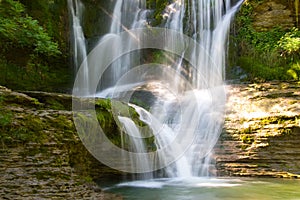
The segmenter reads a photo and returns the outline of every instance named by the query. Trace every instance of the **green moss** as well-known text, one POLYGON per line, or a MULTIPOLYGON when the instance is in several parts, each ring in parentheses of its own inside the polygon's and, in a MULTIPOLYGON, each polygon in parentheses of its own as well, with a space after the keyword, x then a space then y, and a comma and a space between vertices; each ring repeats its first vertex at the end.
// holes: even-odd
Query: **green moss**
POLYGON ((268 117, 261 119, 260 118, 260 123, 259 123, 260 125, 277 124, 285 124, 287 121, 289 125, 290 124, 298 124, 296 123, 297 121, 297 117, 281 116, 274 116, 272 117, 268 117))
POLYGON ((29 114, 27 113, 21 114, 10 112, 6 112, 8 111, 2 108, 0 118, 0 122, 3 126, 0 126, 0 132, 1 130, 0 137, 1 141, 8 144, 19 143, 34 142, 41 143, 45 143, 51 140, 51 136, 53 136, 57 139, 62 139, 68 135, 74 134, 75 130, 74 126, 72 121, 67 117, 63 115, 52 116, 52 117, 48 119, 42 118, 37 115, 29 114), (50 135, 48 130, 53 130, 50 135))
POLYGON ((96 99, 95 101, 95 105, 99 107, 101 109, 103 109, 109 111, 111 108, 111 101, 108 99, 96 99))
POLYGON ((50 109, 57 110, 66 110, 64 106, 65 105, 63 105, 57 101, 56 101, 53 99, 49 100, 48 99, 47 103, 50 109))
POLYGON ((244 55, 239 58, 238 57, 237 65, 241 66, 249 75, 248 80, 256 82, 263 82, 273 80, 288 80, 287 70, 288 70, 285 66, 287 65, 282 62, 286 62, 283 60, 278 60, 279 57, 270 54, 274 54, 272 53, 266 53, 265 51, 264 55, 259 53, 254 50, 250 50, 256 53, 249 55, 244 55))
POLYGON ((0 127, 4 128, 5 127, 12 123, 12 120, 13 116, 12 112, 6 110, 0 109, 0 127))
POLYGON ((11 124, 13 119, 13 115, 12 112, 0 108, 0 141, 1 143, 5 143, 12 140, 12 138, 9 134, 5 134, 10 130, 10 126, 11 124))
MULTIPOLYGON (((116 101, 111 102, 110 100, 104 99, 99 99, 97 100, 96 101, 96 115, 101 127, 106 135, 112 143, 119 147, 122 147, 121 140, 121 134, 122 130, 118 127, 122 127, 122 125, 116 123, 119 123, 117 116, 122 116, 127 117, 133 120, 134 123, 139 127, 143 128, 143 133, 147 133, 151 132, 150 128, 143 122, 139 119, 139 115, 135 110, 135 109, 122 102, 116 101)), ((149 147, 147 147, 150 151, 155 150, 154 139, 154 137, 144 138, 144 143, 149 147)), ((129 149, 128 148, 128 144, 125 144, 125 148, 129 149)))
POLYGON ((57 114, 59 115, 54 115, 52 119, 49 122, 49 126, 53 127, 59 130, 64 130, 64 132, 74 131, 72 130, 74 130, 74 126, 73 122, 70 118, 70 116, 62 115, 61 115, 57 114))
POLYGON ((18 108, 21 104, 24 107, 34 108, 37 109, 42 107, 44 105, 37 100, 37 99, 25 96, 22 95, 17 93, 18 94, 9 93, 5 94, 5 93, 1 96, 1 100, 0 105, 4 106, 9 105, 16 105, 18 108))
POLYGON ((111 105, 109 100, 105 100, 101 101, 98 100, 96 103, 95 107, 97 116, 97 118, 102 128, 108 131, 109 129, 114 127, 115 126, 114 122, 114 118, 112 113, 111 110, 111 105))
POLYGON ((94 182, 92 177, 90 176, 85 176, 84 179, 85 182, 88 183, 93 183, 94 182))
MULTIPOLYGON (((26 97, 20 95, 15 96, 11 95, 1 96, 0 109, 0 142, 11 145, 12 144, 25 144, 29 142, 33 142, 39 144, 43 144, 55 141, 58 145, 67 140, 76 140, 77 133, 76 130, 71 113, 67 112, 60 113, 52 110, 64 109, 64 105, 59 103, 65 99, 69 101, 69 97, 57 95, 43 94, 43 98, 38 99, 44 103, 41 103, 34 98, 26 97), (34 107, 34 110, 39 109, 46 109, 33 112, 21 104, 26 100, 25 104, 34 107), (15 112, 9 111, 10 107, 6 108, 6 106, 10 106, 15 105, 16 110, 15 112), (32 106, 33 105, 41 105, 40 107, 32 106)), ((113 102, 113 108, 111 101, 106 99, 97 99, 95 103, 96 116, 99 123, 104 132, 111 141, 117 146, 121 147, 121 126, 118 121, 117 115, 126 116, 132 119, 136 125, 149 132, 150 130, 145 123, 140 120, 138 114, 135 109, 122 102, 113 102)), ((90 120, 89 113, 87 115, 79 113, 77 120, 80 120, 83 124, 90 120)), ((154 137, 146 138, 144 142, 148 145, 148 149, 153 149, 154 137)), ((31 152, 26 152, 31 155, 35 153, 35 151, 31 152)))
POLYGON ((252 135, 250 135, 244 134, 240 136, 240 140, 241 139, 243 143, 248 144, 252 144, 255 140, 254 136, 252 135))
POLYGON ((250 146, 248 145, 242 145, 239 147, 243 150, 245 150, 250 146))
POLYGON ((72 96, 67 94, 56 93, 38 92, 34 92, 26 91, 22 93, 24 93, 29 96, 33 98, 38 100, 42 105, 42 109, 61 110, 71 110, 72 108, 72 96))
POLYGON ((21 120, 14 124, 11 124, 9 131, 6 133, 12 137, 14 141, 20 141, 18 142, 25 143, 30 141, 33 142, 43 143, 49 140, 44 130, 50 129, 49 128, 48 124, 44 122, 39 118, 37 116, 31 115, 27 115, 21 120))

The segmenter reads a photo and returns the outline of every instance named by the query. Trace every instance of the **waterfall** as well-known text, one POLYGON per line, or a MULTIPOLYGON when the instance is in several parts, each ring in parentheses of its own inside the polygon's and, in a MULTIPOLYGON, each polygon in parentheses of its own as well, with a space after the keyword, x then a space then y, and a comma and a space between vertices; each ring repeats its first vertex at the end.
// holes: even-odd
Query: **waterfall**
MULTIPOLYGON (((124 48, 124 46, 129 49, 135 39, 130 39, 124 42, 119 40, 118 34, 124 31, 135 28, 142 28, 146 26, 146 17, 148 12, 145 8, 146 2, 143 0, 117 0, 115 4, 112 16, 112 22, 110 28, 110 32, 102 38, 99 42, 100 42, 109 38, 113 38, 112 45, 116 48, 114 48, 113 52, 109 52, 116 56, 120 55, 120 49, 124 48)), ((112 70, 105 74, 106 78, 102 79, 102 84, 100 84, 100 90, 115 86, 118 81, 123 74, 130 70, 130 66, 135 66, 139 64, 139 57, 137 53, 134 57, 127 55, 113 63, 110 69, 112 70)), ((105 57, 105 55, 102 56, 105 57)))
POLYGON ((81 64, 83 67, 84 75, 82 78, 82 82, 80 83, 82 86, 82 94, 86 95, 89 94, 89 87, 88 85, 89 73, 87 60, 85 59, 87 55, 86 45, 86 41, 81 23, 84 10, 84 6, 81 2, 80 0, 68 0, 68 6, 69 12, 71 16, 72 22, 72 28, 73 32, 72 39, 73 41, 70 43, 73 44, 73 57, 75 69, 76 73, 77 72, 81 64))
MULTIPOLYGON (((170 55, 170 52, 162 52, 166 62, 158 64, 145 64, 140 50, 122 55, 123 50, 129 50, 134 46, 140 44, 143 34, 131 35, 124 42, 121 35, 124 31, 132 34, 131 29, 145 29, 149 27, 149 17, 154 11, 146 8, 146 0, 116 0, 112 11, 111 18, 110 32, 100 38, 99 43, 102 48, 95 48, 91 54, 98 59, 82 59, 86 53, 85 40, 80 23, 82 12, 80 0, 68 0, 73 22, 74 44, 74 55, 77 61, 82 61, 81 70, 83 77, 79 76, 77 84, 82 89, 74 88, 74 96, 93 96, 109 98, 129 103, 135 92, 148 90, 155 98, 147 110, 136 105, 130 104, 140 116, 140 120, 144 122, 151 130, 157 152, 145 157, 139 156, 138 160, 131 158, 131 163, 138 172, 148 172, 151 167, 155 170, 160 169, 153 166, 163 166, 164 173, 169 177, 210 176, 213 169, 212 150, 219 137, 222 128, 226 95, 223 86, 228 36, 231 21, 243 0, 238 1, 233 7, 230 0, 174 0, 164 9, 162 28, 177 31, 174 35, 166 35, 163 40, 166 44, 170 44, 171 48, 181 48, 179 55, 170 55), (108 68, 92 70, 88 67, 90 63, 103 62, 111 58, 116 58, 108 68), (103 72, 95 93, 89 86, 97 80, 97 71, 103 72), (187 36, 183 34, 188 34, 190 39, 198 44, 194 46, 189 43, 185 43, 187 36), (87 92, 77 92, 88 88, 87 92), (193 60, 192 64, 186 60, 193 60), (177 33, 183 36, 177 37, 177 33)), ((117 120, 126 136, 122 135, 123 144, 126 137, 126 143, 130 143, 129 149, 137 154, 144 155, 148 153, 143 137, 143 128, 139 127, 131 118, 116 111, 117 115, 117 120)))

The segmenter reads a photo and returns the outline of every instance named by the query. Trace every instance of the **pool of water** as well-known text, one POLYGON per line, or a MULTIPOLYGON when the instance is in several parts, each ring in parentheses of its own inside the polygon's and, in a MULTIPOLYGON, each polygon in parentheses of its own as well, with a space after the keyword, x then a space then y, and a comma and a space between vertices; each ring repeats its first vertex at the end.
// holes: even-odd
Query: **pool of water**
POLYGON ((157 179, 142 181, 134 181, 117 183, 104 188, 104 190, 114 193, 122 195, 125 200, 170 200, 233 200, 237 199, 248 200, 274 200, 279 199, 300 200, 300 180, 272 179, 227 179, 205 178, 198 178, 177 179, 157 179))

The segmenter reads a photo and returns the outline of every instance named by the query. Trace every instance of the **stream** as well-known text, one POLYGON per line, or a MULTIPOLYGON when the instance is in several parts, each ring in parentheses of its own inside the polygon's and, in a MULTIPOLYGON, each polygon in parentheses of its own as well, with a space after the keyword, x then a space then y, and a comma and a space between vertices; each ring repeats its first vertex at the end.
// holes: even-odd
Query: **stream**
POLYGON ((107 183, 107 185, 101 185, 105 191, 111 192, 122 195, 127 200, 137 200, 141 199, 148 200, 172 200, 197 200, 201 199, 216 200, 233 200, 237 199, 250 200, 273 200, 277 199, 294 200, 300 200, 300 180, 261 178, 232 178, 228 179, 224 178, 204 178, 194 177, 186 179, 182 178, 168 179, 170 178, 162 179, 156 179, 144 181, 136 181, 116 183, 107 183))

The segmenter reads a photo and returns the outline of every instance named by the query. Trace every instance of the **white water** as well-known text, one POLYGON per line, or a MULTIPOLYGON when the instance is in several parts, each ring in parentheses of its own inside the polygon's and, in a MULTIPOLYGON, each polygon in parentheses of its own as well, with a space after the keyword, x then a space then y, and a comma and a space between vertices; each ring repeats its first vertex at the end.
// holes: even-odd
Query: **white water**
MULTIPOLYGON (((138 128, 135 124, 130 118, 124 117, 118 117, 118 119, 121 123, 124 126, 122 127, 124 132, 130 133, 130 135, 124 134, 122 134, 122 147, 124 148, 128 147, 130 151, 137 153, 145 153, 147 152, 146 147, 144 143, 141 139, 142 137, 141 133, 138 128), (126 145, 124 144, 127 143, 126 145)), ((139 157, 139 159, 137 160, 131 159, 130 158, 131 162, 137 161, 135 162, 137 163, 131 163, 136 166, 143 169, 146 168, 149 164, 148 160, 144 157, 139 157)), ((148 175, 144 177, 151 178, 153 177, 148 175)))
POLYGON ((87 60, 85 59, 87 55, 86 44, 86 42, 81 23, 84 10, 84 6, 81 2, 80 0, 68 0, 68 5, 69 13, 71 14, 72 18, 72 27, 73 33, 72 37, 73 53, 75 70, 77 71, 81 65, 83 66, 84 76, 83 78, 82 76, 82 82, 80 83, 82 87, 82 93, 84 94, 88 94, 89 92, 89 85, 88 81, 89 77, 89 73, 87 60))
MULTIPOLYGON (((134 38, 127 41, 122 41, 118 39, 118 34, 124 31, 135 28, 141 28, 145 27, 146 23, 146 16, 147 10, 145 10, 145 6, 146 2, 143 0, 116 0, 116 1, 112 17, 112 22, 110 28, 110 32, 99 41, 105 40, 107 36, 110 37, 115 37, 112 46, 115 47, 113 52, 107 52, 114 54, 116 58, 120 55, 120 51, 124 46, 130 49, 130 47, 134 41, 134 38)), ((105 79, 105 85, 109 87, 114 86, 123 74, 127 72, 131 67, 139 64, 139 55, 136 53, 134 57, 126 54, 123 58, 118 60, 112 64, 110 74, 105 74, 110 77, 105 79)), ((102 56, 106 57, 105 52, 102 56)))
MULTIPOLYGON (((236 179, 217 179, 209 178, 211 179, 193 177, 188 179, 181 178, 165 179, 167 178, 162 179, 158 179, 143 181, 137 181, 121 183, 116 185, 116 187, 125 187, 146 188, 162 188, 166 186, 181 187, 188 188, 186 187, 193 188, 201 188, 206 187, 206 188, 227 187, 232 187, 241 186, 244 182, 240 180, 236 179)), ((107 188, 105 189, 109 189, 111 188, 107 188)))
MULTIPOLYGON (((179 57, 164 55, 173 61, 164 63, 169 66, 160 71, 146 73, 139 77, 123 78, 133 67, 140 65, 140 51, 132 55, 125 55, 119 58, 111 65, 110 70, 100 84, 101 91, 95 96, 114 98, 121 100, 126 92, 130 94, 142 85, 148 86, 150 82, 156 82, 160 87, 166 89, 162 92, 166 96, 174 96, 168 100, 157 94, 158 100, 152 105, 149 111, 133 105, 140 117, 151 129, 155 138, 155 143, 157 150, 163 150, 158 152, 158 161, 165 166, 164 170, 168 177, 178 177, 209 176, 214 169, 212 155, 212 150, 219 137, 222 128, 225 99, 223 84, 225 68, 227 38, 231 20, 243 0, 241 0, 232 8, 229 0, 190 0, 188 5, 182 0, 177 0, 166 7, 164 14, 165 21, 164 28, 173 29, 180 33, 184 34, 184 22, 185 16, 189 16, 188 28, 191 37, 199 43, 200 47, 196 46, 193 50, 188 52, 182 51, 179 57), (187 70, 183 60, 184 56, 196 60, 195 66, 187 70), (165 72, 171 69, 175 70, 174 76, 170 77, 165 72), (192 143, 186 146, 185 137, 194 139, 192 143), (177 137, 182 138, 183 143, 174 143, 177 137), (167 146, 171 146, 170 151, 163 151, 167 146), (185 72, 186 76, 182 79, 181 75, 185 72), (177 152, 181 152, 179 157, 177 152)), ((143 28, 148 27, 147 16, 151 11, 145 9, 146 0, 116 0, 113 11, 110 32, 103 36, 99 42, 110 39, 114 48, 113 53, 103 48, 97 52, 100 61, 110 56, 119 57, 121 49, 129 49, 138 38, 132 37, 125 41, 120 40, 119 33, 135 28, 143 28)), ((129 117, 120 115, 118 119, 122 125, 122 129, 126 134, 126 142, 130 143, 130 149, 137 153, 146 153, 147 149, 143 141, 143 132, 129 117)), ((74 4, 69 0, 69 4, 73 19, 73 27, 75 39, 75 56, 80 58, 86 52, 84 35, 80 24, 81 12, 75 11, 74 4)), ((149 165, 149 159, 134 161, 135 168, 148 168, 143 165, 149 165)), ((86 63, 86 71, 83 79, 84 89, 90 85, 85 81, 91 79, 88 73, 88 67, 86 63)), ((170 44, 175 44, 174 38, 166 36, 165 40, 168 40, 170 44)), ((82 95, 94 95, 88 89, 82 95)), ((80 4, 79 0, 74 0, 77 9, 80 4)))

